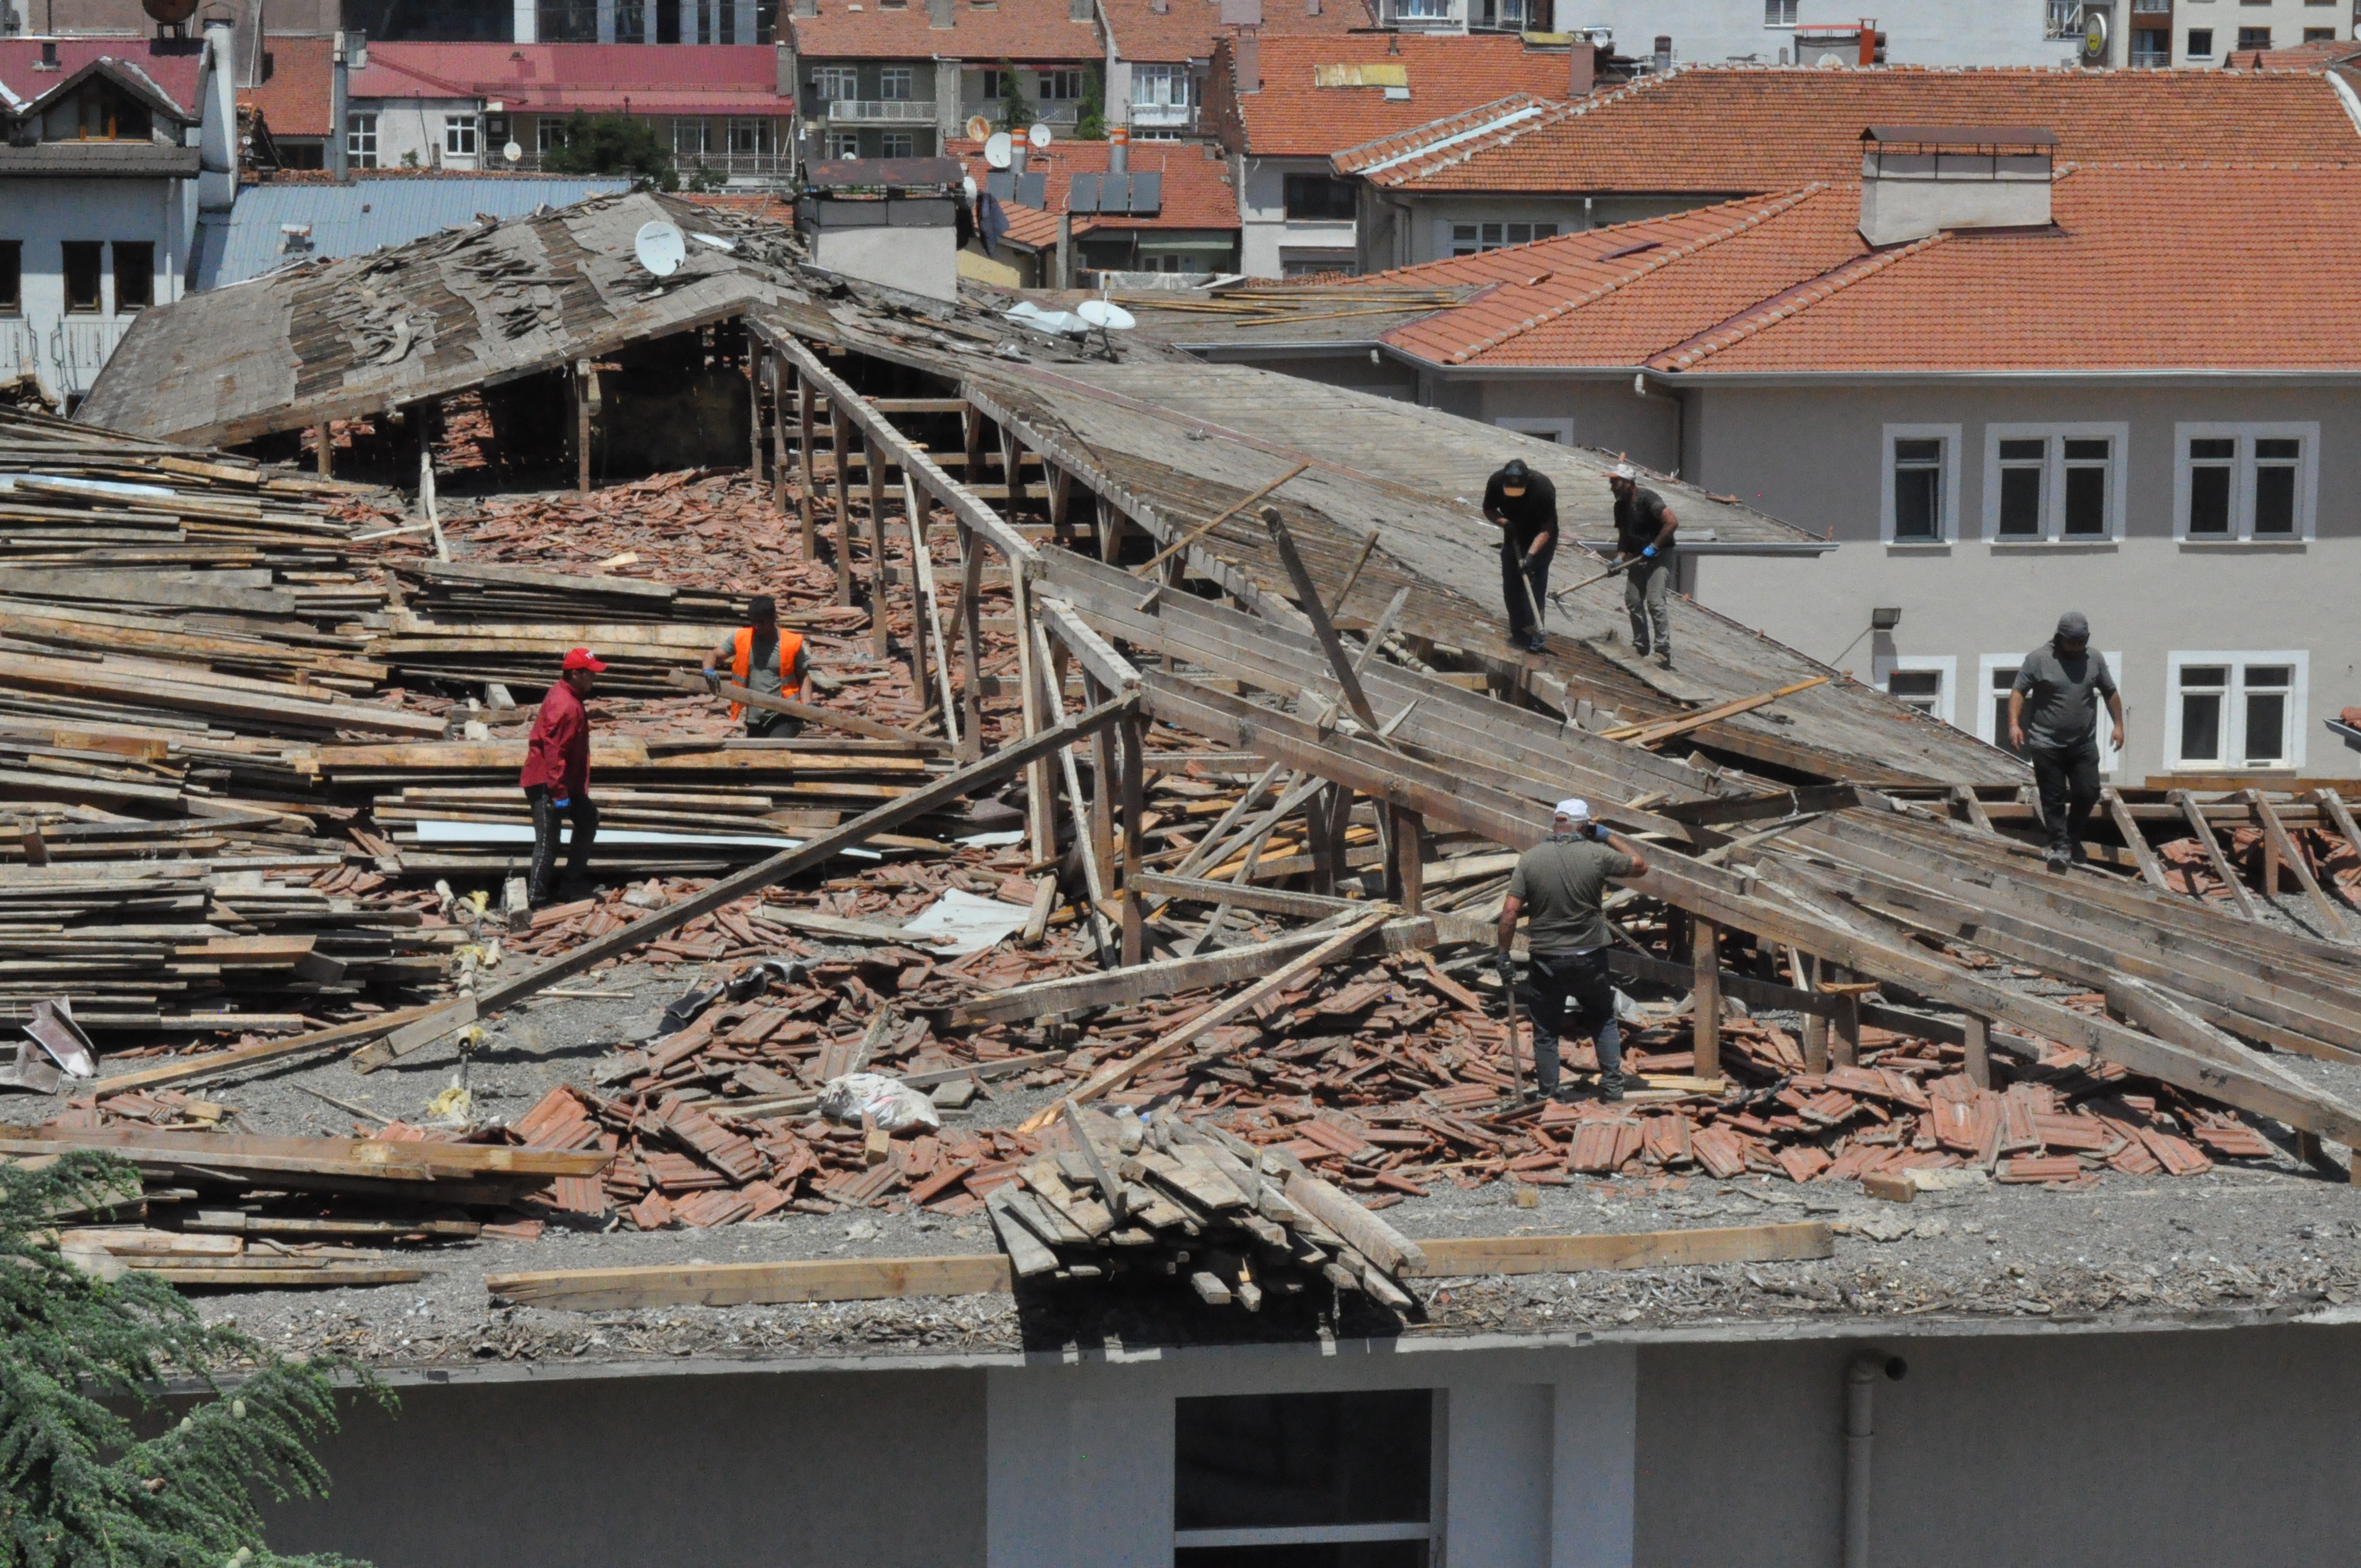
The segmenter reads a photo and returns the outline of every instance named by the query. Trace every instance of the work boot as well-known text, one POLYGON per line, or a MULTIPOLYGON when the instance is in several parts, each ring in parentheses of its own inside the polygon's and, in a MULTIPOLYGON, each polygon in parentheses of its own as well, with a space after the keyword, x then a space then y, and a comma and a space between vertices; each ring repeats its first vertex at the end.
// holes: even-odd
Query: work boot
POLYGON ((1657 659, 1658 665, 1661 669, 1668 671, 1674 669, 1674 660, 1670 649, 1666 648, 1660 652, 1657 659))
POLYGON ((1547 642, 1545 634, 1537 630, 1529 632, 1526 637, 1525 649, 1528 652, 1540 653, 1546 652, 1547 642))
POLYGON ((2071 863, 2077 865, 2088 864, 2089 859, 2088 852, 2083 843, 2078 840, 2070 845, 2070 853, 2071 863))
POLYGON ((1619 1070, 1611 1069, 1602 1072, 1599 1080, 1599 1098, 1603 1102, 1614 1103, 1622 1102, 1625 1094, 1624 1075, 1619 1070))
POLYGON ((2072 859, 2065 850, 2052 847, 2046 853, 2046 866, 2050 872, 2064 872, 2071 868, 2072 859))

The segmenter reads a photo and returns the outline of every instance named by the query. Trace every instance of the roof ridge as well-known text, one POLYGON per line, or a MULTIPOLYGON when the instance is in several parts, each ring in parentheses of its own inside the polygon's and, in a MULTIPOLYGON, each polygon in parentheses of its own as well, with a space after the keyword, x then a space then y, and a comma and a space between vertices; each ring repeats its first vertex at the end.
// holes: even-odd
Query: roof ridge
POLYGON ((1409 129, 1382 135, 1340 149, 1331 155, 1332 164, 1358 154, 1384 148, 1454 122, 1468 119, 1512 104, 1549 106, 1553 101, 1525 90, 1518 89, 1487 103, 1443 115, 1409 129))
POLYGON ((1767 204, 1728 225, 1683 245, 1666 247, 1661 255, 1650 257, 1627 271, 1574 299, 1526 318, 1512 327, 1461 347, 1452 354, 1450 363, 1462 363, 1617 292, 1658 271, 1792 211, 1830 187, 1825 181, 1814 182, 1768 200, 1767 204))
POLYGON ((1401 177, 1422 176, 1507 146, 1529 133, 1554 126, 1621 102, 1653 84, 1672 82, 1681 73, 1677 71, 1636 78, 1607 93, 1597 93, 1577 100, 1557 100, 1547 104, 1540 115, 1502 130, 1495 136, 1473 140, 1448 155, 1431 161, 1421 158, 1402 166, 1401 177))
POLYGON ((1952 230, 1943 230, 1917 240, 1853 258, 1810 280, 1793 286, 1647 359, 1649 368, 1686 371, 1708 357, 1793 317, 1854 285, 1952 236, 1952 230))

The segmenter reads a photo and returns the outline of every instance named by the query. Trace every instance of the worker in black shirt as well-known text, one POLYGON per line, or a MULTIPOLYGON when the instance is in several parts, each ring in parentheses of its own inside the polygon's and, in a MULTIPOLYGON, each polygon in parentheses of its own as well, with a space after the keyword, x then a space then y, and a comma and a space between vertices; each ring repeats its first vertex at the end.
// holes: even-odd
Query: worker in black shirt
POLYGON ((1532 473, 1521 459, 1512 459, 1488 479, 1482 506, 1485 517, 1502 528, 1502 573, 1510 644, 1536 653, 1545 650, 1545 640, 1539 623, 1540 607, 1546 599, 1548 572, 1559 539, 1554 487, 1547 477, 1532 473))
POLYGON ((1626 606, 1631 620, 1635 653, 1643 658, 1654 652, 1661 668, 1672 669, 1668 597, 1675 572, 1674 562, 1677 520, 1658 493, 1638 486, 1638 472, 1627 463, 1619 463, 1609 476, 1619 553, 1626 575, 1626 606))

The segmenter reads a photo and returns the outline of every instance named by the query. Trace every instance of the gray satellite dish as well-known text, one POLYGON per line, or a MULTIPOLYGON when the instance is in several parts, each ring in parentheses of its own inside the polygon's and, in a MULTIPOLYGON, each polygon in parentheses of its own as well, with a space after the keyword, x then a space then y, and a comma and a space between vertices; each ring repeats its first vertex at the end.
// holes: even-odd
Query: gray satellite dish
POLYGON ((1052 143, 1052 133, 1048 124, 1037 123, 1030 126, 1027 134, 1027 138, 1030 146, 1037 150, 1047 149, 1052 143))
POLYGON ((1011 167, 1013 160, 1013 139, 1007 132, 994 132, 985 142, 984 156, 988 166, 994 170, 1005 170, 1011 167))
POLYGON ((521 144, 511 138, 504 146, 500 154, 509 164, 515 164, 521 161, 523 152, 521 144))
POLYGON ((972 203, 978 193, 978 185, 972 176, 962 179, 962 192, 966 198, 972 203))
POLYGON ((659 278, 667 277, 678 269, 686 259, 686 245, 682 232, 673 224, 661 220, 653 220, 642 225, 635 238, 635 258, 646 271, 659 278))
POLYGON ((1136 325, 1136 321, 1129 312, 1107 300, 1094 299, 1082 302, 1074 313, 1092 326, 1112 332, 1132 330, 1136 325))

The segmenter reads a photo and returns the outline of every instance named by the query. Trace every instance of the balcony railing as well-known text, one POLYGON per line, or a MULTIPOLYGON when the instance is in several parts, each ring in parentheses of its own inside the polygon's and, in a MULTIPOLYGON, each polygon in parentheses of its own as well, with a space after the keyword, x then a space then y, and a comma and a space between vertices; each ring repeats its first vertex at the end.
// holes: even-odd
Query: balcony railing
MULTIPOLYGON (((1033 104, 1033 122, 1055 126, 1074 124, 1078 119, 1079 106, 1074 100, 1037 101, 1033 104)), ((961 121, 980 115, 997 127, 1004 111, 1003 100, 977 100, 967 104, 961 121)))
MULTIPOLYGON (((680 176, 686 181, 701 164, 708 171, 727 178, 785 180, 794 173, 795 157, 791 150, 752 153, 704 152, 686 151, 674 148, 674 159, 680 176)), ((497 162, 498 169, 526 172, 540 172, 544 155, 527 150, 517 163, 497 162)))
POLYGON ((932 99, 882 100, 833 99, 828 102, 828 118, 834 123, 871 123, 930 124, 934 123, 936 104, 932 99))
POLYGON ((1162 104, 1134 102, 1129 109, 1130 123, 1134 127, 1161 129, 1192 129, 1196 122, 1196 106, 1189 104, 1162 104))

